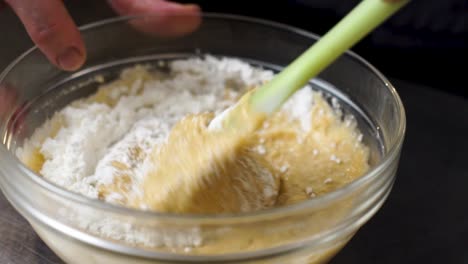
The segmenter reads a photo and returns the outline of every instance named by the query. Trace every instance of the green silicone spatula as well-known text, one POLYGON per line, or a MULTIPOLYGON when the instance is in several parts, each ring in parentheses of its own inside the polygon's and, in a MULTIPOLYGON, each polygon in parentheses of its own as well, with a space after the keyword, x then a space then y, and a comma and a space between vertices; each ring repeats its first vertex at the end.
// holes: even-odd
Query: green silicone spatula
POLYGON ((225 127, 214 137, 198 135, 189 137, 195 130, 184 129, 182 134, 174 134, 172 140, 168 140, 167 146, 162 149, 155 149, 158 156, 156 170, 150 172, 144 185, 146 203, 151 209, 173 212, 210 213, 215 212, 241 212, 245 203, 249 205, 260 204, 269 199, 263 192, 246 186, 265 186, 269 181, 272 190, 277 190, 280 186, 269 173, 261 175, 266 169, 253 157, 239 155, 242 141, 262 123, 263 117, 275 111, 295 92, 373 29, 403 6, 409 0, 364 0, 330 31, 314 45, 299 57, 267 84, 252 90, 241 98, 240 102, 230 109, 217 116, 210 124, 211 128, 225 127), (246 163, 252 169, 249 173, 246 163))
MULTIPOLYGON (((269 82, 263 86, 256 88, 246 102, 249 109, 249 114, 262 113, 267 115, 275 111, 296 91, 301 88, 311 79, 315 77, 341 55, 364 37, 388 18, 409 2, 409 0, 364 0, 358 5, 335 26, 312 46, 302 54, 269 82)), ((226 118, 223 123, 233 128, 238 128, 240 122, 245 123, 246 117, 239 119, 239 112, 232 111, 233 114, 227 114, 226 118)))

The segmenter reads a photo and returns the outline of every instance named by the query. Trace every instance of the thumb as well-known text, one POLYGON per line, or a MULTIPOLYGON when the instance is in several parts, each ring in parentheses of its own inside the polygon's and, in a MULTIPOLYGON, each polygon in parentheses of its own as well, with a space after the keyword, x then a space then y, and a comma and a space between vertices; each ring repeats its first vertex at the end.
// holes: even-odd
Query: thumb
POLYGON ((201 22, 201 13, 199 6, 191 4, 180 4, 173 2, 161 0, 108 0, 108 1, 115 11, 121 15, 134 15, 145 14, 149 16, 144 19, 129 22, 134 26, 134 27, 141 31, 162 36, 178 36, 190 33, 197 29, 201 22))
POLYGON ((33 41, 49 60, 52 63, 62 69, 70 71, 80 68, 84 62, 86 57, 84 44, 82 40, 79 32, 75 24, 66 9, 61 0, 6 0, 13 10, 18 16, 24 25, 29 35, 33 41))

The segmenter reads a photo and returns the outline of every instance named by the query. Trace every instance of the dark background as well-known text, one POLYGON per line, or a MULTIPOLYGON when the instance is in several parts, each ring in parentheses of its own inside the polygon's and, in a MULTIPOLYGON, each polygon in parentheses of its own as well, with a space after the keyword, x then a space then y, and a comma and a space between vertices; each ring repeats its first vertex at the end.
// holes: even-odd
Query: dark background
MULTIPOLYGON (((330 264, 417 263, 468 263, 468 86, 465 80, 467 73, 468 0, 413 0, 407 7, 352 49, 373 64, 387 76, 396 87, 405 105, 408 121, 408 126, 396 183, 387 201, 381 209, 357 234, 330 264)), ((232 13, 264 18, 292 25, 322 35, 359 1, 355 0, 332 0, 210 1, 192 1, 199 3, 205 11, 232 13)), ((28 225, 0 195, 0 263, 60 263, 59 259, 45 246, 28 225)), ((10 10, 2 10, 0 14, 0 69, 32 45, 20 24, 10 10)), ((78 25, 115 15, 103 1, 89 0, 70 0, 65 2, 78 25)))
MULTIPOLYGON (((459 95, 468 96, 468 91, 465 78, 468 56, 468 0, 413 0, 408 5, 369 36, 352 49, 365 58, 387 75, 416 82, 459 95)), ((315 33, 323 35, 360 1, 358 0, 285 0, 263 1, 223 1, 204 0, 196 2, 201 4, 206 11, 219 11, 259 17, 273 20, 302 28, 315 33)))

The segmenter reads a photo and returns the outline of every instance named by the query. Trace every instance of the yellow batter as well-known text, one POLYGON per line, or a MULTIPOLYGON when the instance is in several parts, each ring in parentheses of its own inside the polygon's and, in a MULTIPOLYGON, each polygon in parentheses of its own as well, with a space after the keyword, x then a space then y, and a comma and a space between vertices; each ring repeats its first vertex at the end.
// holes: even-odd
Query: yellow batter
POLYGON ((261 155, 250 149, 245 137, 241 137, 234 131, 208 131, 208 124, 213 118, 213 114, 202 114, 200 115, 190 115, 177 124, 172 130, 167 143, 152 152, 151 161, 154 167, 147 176, 142 186, 144 195, 141 199, 137 199, 136 206, 140 207, 144 206, 157 211, 179 213, 231 213, 253 211, 275 206, 279 188, 279 178, 272 174, 273 168, 261 155))
POLYGON ((368 151, 359 143, 358 136, 354 130, 341 121, 324 100, 319 99, 310 113, 312 127, 305 134, 296 123, 291 123, 286 115, 280 112, 265 120, 265 116, 255 115, 247 109, 247 104, 238 104, 239 114, 229 116, 238 117, 238 120, 225 120, 226 127, 218 131, 209 131, 208 126, 213 118, 213 114, 192 115, 185 118, 173 128, 167 143, 153 151, 152 156, 153 169, 147 176, 142 186, 144 195, 133 202, 132 206, 149 208, 156 211, 178 213, 235 213, 245 211, 251 211, 303 201, 331 191, 361 175, 368 169, 367 165, 368 151), (254 150, 259 145, 262 149, 261 155, 254 150), (259 125, 264 127, 257 130, 259 125))
MULTIPOLYGON (((218 194, 207 192, 208 185, 191 185, 194 189, 206 194, 205 198, 193 196, 194 201, 205 201, 196 206, 192 205, 185 207, 178 203, 170 205, 156 205, 161 188, 161 181, 167 183, 169 179, 165 179, 159 174, 150 173, 145 182, 141 187, 144 191, 143 197, 128 197, 127 193, 132 184, 127 176, 123 174, 116 178, 112 184, 99 186, 99 197, 103 198, 115 191, 128 198, 121 205, 139 208, 153 208, 160 211, 209 213, 246 211, 240 209, 240 200, 236 201, 237 206, 227 205, 231 193, 228 187, 235 178, 230 173, 243 173, 243 179, 237 179, 254 185, 265 184, 265 186, 256 186, 250 191, 243 190, 245 197, 238 196, 239 200, 252 195, 252 191, 262 193, 263 188, 271 187, 271 195, 257 197, 259 204, 249 206, 249 210, 256 210, 274 206, 278 207, 314 198, 337 189, 364 174, 368 169, 369 150, 361 141, 361 136, 354 123, 345 122, 320 94, 316 93, 314 97, 314 103, 309 114, 311 127, 305 132, 297 120, 293 120, 283 111, 278 111, 266 119, 260 128, 242 142, 228 142, 229 140, 217 138, 213 133, 207 131, 207 125, 213 117, 212 112, 195 117, 188 117, 173 128, 169 142, 177 142, 172 139, 190 137, 183 146, 168 146, 160 151, 169 153, 160 160, 159 148, 155 149, 152 158, 155 164, 160 164, 159 168, 168 171, 177 169, 174 163, 172 152, 185 155, 183 159, 188 161, 190 157, 209 160, 209 156, 203 156, 202 145, 224 142, 224 150, 234 151, 229 156, 242 160, 231 164, 234 168, 224 168, 220 175, 225 175, 226 181, 220 180, 210 186, 211 190, 217 190, 218 194), (265 170, 273 177, 259 180, 263 177, 255 177, 259 170, 265 170), (197 141, 202 133, 207 142, 197 141), (245 161, 253 161, 252 166, 244 166, 245 161), (214 197, 224 197, 215 202, 214 197), (237 144, 230 149, 229 144, 237 144), (177 209, 178 204, 183 207, 177 209), (219 190, 223 190, 221 196, 219 190)), ((154 78, 146 71, 140 69, 113 83, 104 86, 94 95, 88 98, 86 102, 100 102, 113 106, 118 99, 110 96, 113 88, 132 83, 137 77, 146 80, 154 78)), ((44 162, 44 158, 36 148, 28 157, 23 157, 24 161, 30 168, 39 173, 44 162)), ((61 125, 60 115, 55 115, 51 121, 51 137, 58 131, 61 125)), ((138 148, 134 148, 134 159, 142 163, 145 157, 138 148)), ((172 194, 167 193, 172 200, 177 197, 177 191, 172 194)), ((184 176, 190 178, 190 171, 185 171, 184 176)), ((116 168, 124 165, 114 162, 116 168)), ((182 169, 190 166, 178 166, 182 169)), ((207 168, 208 173, 214 168, 207 168)), ((254 198, 246 198, 252 202, 254 198)))
MULTIPOLYGON (((208 129, 208 124, 214 117, 213 113, 202 113, 187 116, 173 127, 166 143, 161 146, 155 147, 149 156, 153 166, 140 185, 141 195, 129 195, 131 189, 135 184, 127 174, 123 173, 114 178, 112 183, 98 186, 100 200, 118 192, 124 198, 118 202, 123 206, 167 212, 186 213, 232 213, 261 210, 273 207, 282 207, 318 197, 341 187, 363 175, 369 168, 369 150, 361 141, 362 137, 354 122, 344 121, 341 115, 318 93, 314 93, 313 105, 306 117, 310 119, 310 126, 305 129, 298 120, 292 118, 284 111, 279 111, 262 121, 260 127, 239 141, 225 133, 216 133, 208 129)), ((207 237, 205 243, 192 251, 206 254, 247 250, 253 250, 273 245, 286 243, 299 235, 306 236, 332 225, 351 208, 351 200, 333 208, 328 208, 318 214, 313 223, 303 223, 307 228, 300 226, 282 229, 274 229, 278 223, 265 221, 263 225, 272 227, 270 234, 265 227, 260 229, 256 226, 228 229, 225 236, 207 237)), ((119 99, 112 96, 113 90, 132 86, 133 92, 141 93, 144 81, 162 78, 139 68, 116 81, 100 88, 96 94, 77 104, 88 102, 100 102, 112 107, 119 99), (135 80, 143 80, 140 86, 134 86, 135 80)), ((23 162, 39 174, 45 161, 38 147, 23 157, 23 162)), ((63 124, 59 114, 52 117, 49 136, 53 137, 63 124)), ((138 148, 131 149, 133 162, 143 162, 148 156, 138 148)), ((243 86, 240 94, 231 99, 236 100, 251 88, 243 86)), ((127 166, 116 161, 112 165, 125 171, 127 166)), ((228 82, 226 88, 226 97, 232 96, 228 82)), ((121 97, 131 93, 123 91, 121 97)))

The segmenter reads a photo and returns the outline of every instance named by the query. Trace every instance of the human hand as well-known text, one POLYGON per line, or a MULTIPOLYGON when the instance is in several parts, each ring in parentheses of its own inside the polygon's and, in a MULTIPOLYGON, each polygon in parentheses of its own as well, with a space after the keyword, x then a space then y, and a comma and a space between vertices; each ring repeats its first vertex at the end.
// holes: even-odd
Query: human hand
MULTIPOLYGON (((22 22, 32 40, 45 55, 51 63, 64 70, 71 71, 79 69, 85 61, 86 57, 86 52, 84 44, 79 32, 74 22, 70 16, 61 0, 4 0, 13 10, 22 22)), ((162 0, 107 0, 112 7, 119 15, 151 14, 155 14, 154 19, 151 19, 143 24, 135 24, 134 26, 139 29, 146 32, 152 32, 164 35, 178 35, 188 33, 196 29, 200 23, 200 10, 198 6, 194 5, 184 5, 162 0)))
POLYGON ((20 99, 18 95, 14 89, 10 86, 4 84, 0 84, 0 122, 6 122, 7 129, 10 132, 14 134, 20 131, 20 128, 24 125, 25 115, 24 109, 24 105, 17 105, 20 99), (7 122, 7 120, 8 119, 11 121, 7 122), (11 117, 8 116, 11 115, 11 117))

